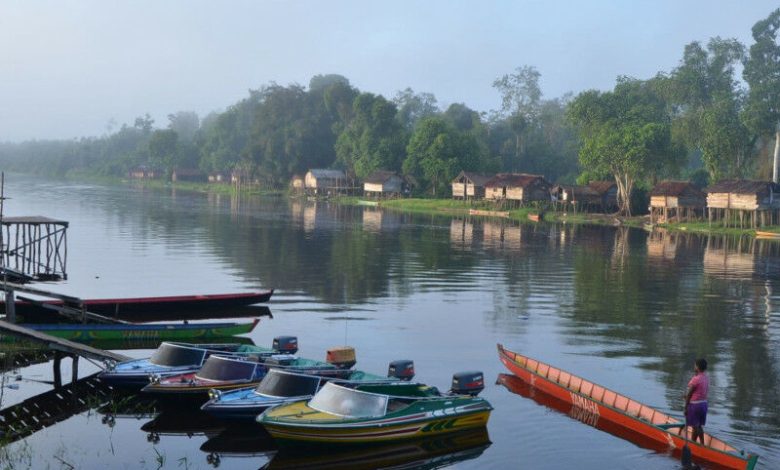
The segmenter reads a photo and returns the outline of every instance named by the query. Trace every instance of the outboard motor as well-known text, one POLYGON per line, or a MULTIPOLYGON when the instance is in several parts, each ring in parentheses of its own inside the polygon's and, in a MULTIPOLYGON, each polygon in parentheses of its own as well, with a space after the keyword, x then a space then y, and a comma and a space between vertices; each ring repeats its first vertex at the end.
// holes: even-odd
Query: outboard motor
POLYGON ((396 378, 405 381, 410 381, 415 376, 414 363, 412 360, 397 360, 390 362, 388 369, 388 378, 396 378))
POLYGON ((273 339, 272 348, 280 353, 287 354, 295 354, 298 350, 298 340, 296 336, 278 336, 273 339))
POLYGON ((480 371, 470 371, 466 372, 461 372, 453 374, 451 392, 456 394, 476 396, 484 389, 484 374, 480 371))
POLYGON ((354 348, 347 346, 339 347, 329 349, 326 354, 326 362, 327 362, 343 369, 348 369, 352 367, 356 364, 356 357, 354 348))

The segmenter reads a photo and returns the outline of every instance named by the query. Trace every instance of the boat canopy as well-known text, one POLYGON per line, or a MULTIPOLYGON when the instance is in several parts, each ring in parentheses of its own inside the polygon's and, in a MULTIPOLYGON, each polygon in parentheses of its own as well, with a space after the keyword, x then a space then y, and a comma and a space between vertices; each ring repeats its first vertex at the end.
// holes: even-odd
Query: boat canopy
POLYGON ((163 342, 154 353, 149 360, 153 365, 176 367, 190 365, 198 365, 202 364, 206 351, 200 348, 196 348, 167 342, 163 342))
POLYGON ((210 380, 221 381, 248 380, 253 378, 257 367, 258 363, 212 355, 206 361, 201 369, 196 375, 197 378, 210 380))
POLYGON ((274 397, 286 397, 307 396, 314 395, 319 388, 322 378, 315 376, 290 373, 275 369, 270 369, 268 373, 262 380, 255 390, 258 394, 274 397))
POLYGON ((325 384, 315 396, 310 400, 308 405, 315 410, 340 416, 354 418, 366 418, 383 416, 386 412, 388 400, 388 396, 364 392, 343 387, 329 382, 325 384))

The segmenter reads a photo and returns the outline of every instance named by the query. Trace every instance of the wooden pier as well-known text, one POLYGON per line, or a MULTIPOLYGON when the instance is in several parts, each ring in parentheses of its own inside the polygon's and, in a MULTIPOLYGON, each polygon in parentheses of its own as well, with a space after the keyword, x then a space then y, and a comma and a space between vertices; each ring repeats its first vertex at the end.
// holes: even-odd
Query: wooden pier
POLYGON ((68 222, 40 216, 18 217, 0 217, 0 251, 2 266, 14 269, 29 275, 38 280, 51 280, 66 279, 67 249, 67 234, 68 222))

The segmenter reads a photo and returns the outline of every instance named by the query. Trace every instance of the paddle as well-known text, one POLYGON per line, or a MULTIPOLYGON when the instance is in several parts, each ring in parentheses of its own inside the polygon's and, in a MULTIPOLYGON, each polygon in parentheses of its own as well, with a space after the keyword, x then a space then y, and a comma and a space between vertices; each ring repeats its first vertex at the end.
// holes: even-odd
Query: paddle
POLYGON ((692 463, 692 454, 690 449, 688 445, 688 437, 687 414, 687 406, 686 408, 686 412, 684 428, 685 432, 684 440, 685 438, 685 443, 682 450, 681 461, 683 468, 687 469, 691 467, 692 463))

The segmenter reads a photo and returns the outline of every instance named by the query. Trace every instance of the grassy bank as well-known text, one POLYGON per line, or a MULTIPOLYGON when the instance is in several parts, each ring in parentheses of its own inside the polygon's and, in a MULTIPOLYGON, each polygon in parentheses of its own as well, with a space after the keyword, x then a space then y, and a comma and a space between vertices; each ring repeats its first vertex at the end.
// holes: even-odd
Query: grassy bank
MULTIPOLYGON (((466 201, 450 199, 432 199, 410 198, 404 199, 380 200, 379 206, 392 210, 414 213, 456 216, 468 216, 470 209, 493 211, 506 211, 489 202, 483 201, 466 201)), ((543 217, 543 221, 566 223, 600 225, 618 225, 641 228, 650 222, 647 216, 620 217, 609 214, 587 213, 568 213, 545 211, 543 217)), ((743 228, 725 227, 721 222, 710 224, 706 222, 676 222, 655 225, 668 230, 707 234, 719 234, 737 236, 754 236, 756 232, 751 228, 743 228)), ((509 219, 521 221, 528 221, 529 214, 538 214, 540 209, 533 207, 509 209, 509 219)), ((340 202, 347 204, 357 204, 361 198, 356 197, 340 198, 340 202)), ((774 232, 780 232, 780 226, 763 227, 761 231, 774 232)))

